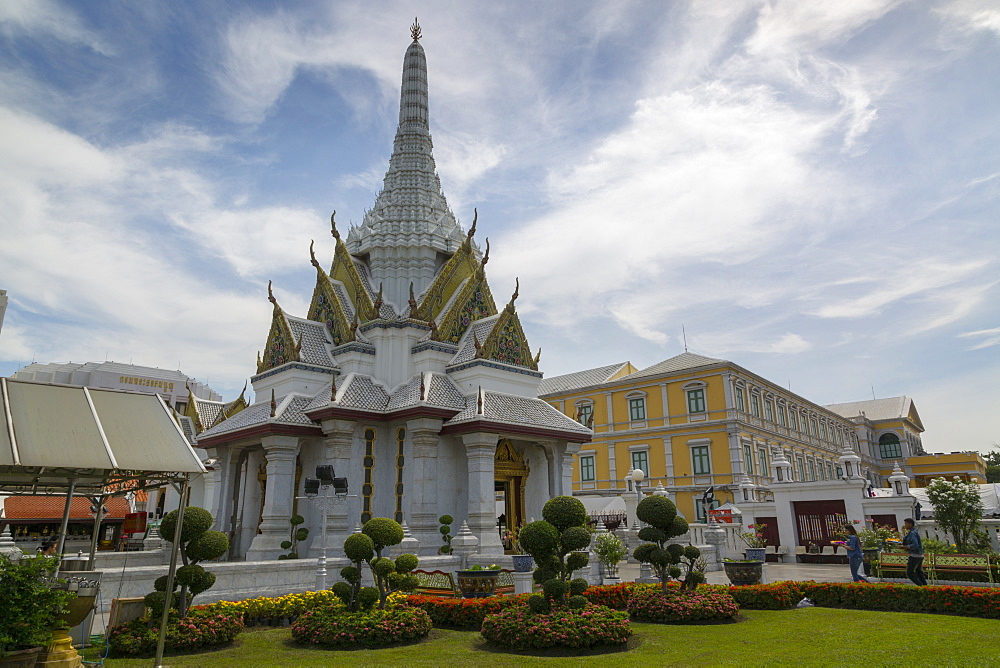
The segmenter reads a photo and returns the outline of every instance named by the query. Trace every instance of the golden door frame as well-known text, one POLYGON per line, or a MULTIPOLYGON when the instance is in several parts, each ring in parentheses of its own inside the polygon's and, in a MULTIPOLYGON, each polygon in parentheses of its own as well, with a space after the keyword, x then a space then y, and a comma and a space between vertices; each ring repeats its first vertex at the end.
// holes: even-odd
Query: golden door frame
POLYGON ((522 526, 525 522, 525 490, 527 477, 530 473, 530 469, 524 461, 523 457, 515 448, 509 439, 500 439, 495 452, 494 463, 494 474, 495 482, 505 484, 505 507, 504 511, 507 519, 507 529, 522 526))

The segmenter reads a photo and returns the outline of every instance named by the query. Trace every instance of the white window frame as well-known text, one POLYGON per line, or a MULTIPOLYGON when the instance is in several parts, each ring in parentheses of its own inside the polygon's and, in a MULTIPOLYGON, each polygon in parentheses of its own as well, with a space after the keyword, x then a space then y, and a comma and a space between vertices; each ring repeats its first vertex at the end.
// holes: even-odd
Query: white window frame
POLYGON ((580 470, 580 483, 596 483, 596 451, 591 450, 579 454, 580 470), (583 466, 584 459, 590 459, 591 471, 594 476, 590 479, 586 479, 584 476, 584 464, 583 466))
POLYGON ((647 393, 642 391, 632 391, 625 395, 629 419, 629 422, 634 425, 640 425, 644 426, 648 416, 647 393), (633 401, 641 399, 642 405, 642 418, 633 418, 633 401))
POLYGON ((639 453, 643 453, 646 461, 646 467, 642 469, 647 479, 650 479, 650 471, 646 469, 650 469, 649 458, 649 444, 641 444, 639 445, 632 445, 628 447, 628 449, 630 456, 630 466, 629 471, 634 470, 635 466, 635 454, 639 453))
POLYGON ((693 478, 702 477, 711 477, 713 470, 712 454, 711 450, 712 440, 707 438, 701 438, 699 439, 692 439, 687 441, 689 452, 689 459, 693 478), (695 473, 695 463, 694 448, 700 448, 705 447, 708 460, 708 473, 695 473))

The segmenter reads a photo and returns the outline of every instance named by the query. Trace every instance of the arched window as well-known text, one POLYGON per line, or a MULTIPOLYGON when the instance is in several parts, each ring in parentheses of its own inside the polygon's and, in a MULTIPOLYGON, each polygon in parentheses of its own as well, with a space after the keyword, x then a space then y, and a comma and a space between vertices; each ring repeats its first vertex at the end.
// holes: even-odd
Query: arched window
POLYGON ((884 459, 902 458, 902 453, 901 446, 898 437, 892 433, 885 433, 879 439, 879 445, 880 457, 884 459))

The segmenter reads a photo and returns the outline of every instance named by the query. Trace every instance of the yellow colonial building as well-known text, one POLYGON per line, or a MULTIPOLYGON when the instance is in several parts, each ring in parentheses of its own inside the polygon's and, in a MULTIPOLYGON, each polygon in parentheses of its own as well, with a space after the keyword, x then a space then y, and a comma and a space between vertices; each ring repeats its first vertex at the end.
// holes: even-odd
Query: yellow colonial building
POLYGON ((626 362, 542 380, 539 397, 595 431, 593 442, 583 447, 574 461, 573 490, 577 495, 614 496, 633 490, 630 471, 637 467, 645 473, 647 490, 662 485, 688 520, 705 520, 700 497, 713 486, 716 505, 738 501, 740 484, 768 487, 776 476, 776 459, 795 482, 825 481, 844 477, 839 460, 844 453, 859 456, 860 475, 874 488, 887 486, 895 464, 900 464, 914 486, 923 486, 931 478, 945 475, 985 481, 985 463, 977 453, 925 454, 920 436, 924 428, 912 400, 906 396, 822 407, 732 362, 686 352, 641 370, 626 362))
POLYGON ((771 483, 776 455, 780 452, 790 465, 793 481, 820 481, 839 477, 838 460, 846 446, 860 455, 863 475, 875 486, 881 486, 880 468, 869 451, 859 446, 855 423, 842 415, 809 401, 729 361, 686 352, 640 371, 628 362, 546 379, 540 387, 540 397, 576 420, 591 425, 595 433, 593 442, 582 449, 574 463, 573 483, 574 493, 613 496, 631 489, 631 479, 625 476, 636 467, 647 476, 646 488, 662 485, 688 520, 704 520, 702 504, 694 502, 713 486, 717 505, 732 500, 744 475, 757 486, 771 483))

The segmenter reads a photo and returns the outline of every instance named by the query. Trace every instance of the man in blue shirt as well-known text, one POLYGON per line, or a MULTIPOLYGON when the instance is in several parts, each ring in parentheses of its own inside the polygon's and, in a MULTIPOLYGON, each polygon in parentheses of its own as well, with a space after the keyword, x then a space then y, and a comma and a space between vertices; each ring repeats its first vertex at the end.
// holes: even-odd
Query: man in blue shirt
POLYGON ((923 563, 924 555, 920 536, 916 529, 914 520, 907 517, 904 521, 904 527, 907 532, 905 536, 902 540, 902 544, 909 554, 906 573, 908 578, 915 584, 919 586, 924 586, 928 584, 923 569, 923 563))

